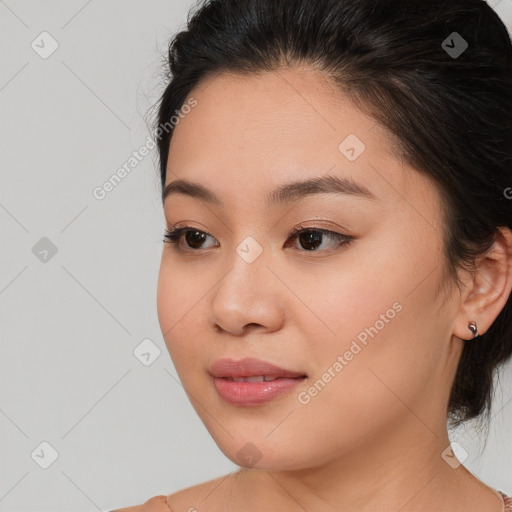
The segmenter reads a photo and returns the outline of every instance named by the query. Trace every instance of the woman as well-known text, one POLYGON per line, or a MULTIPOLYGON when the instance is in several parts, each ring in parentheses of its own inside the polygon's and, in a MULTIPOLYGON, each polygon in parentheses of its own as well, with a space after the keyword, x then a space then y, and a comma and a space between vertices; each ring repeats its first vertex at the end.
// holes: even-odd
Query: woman
POLYGON ((504 24, 483 0, 422 1, 350 0, 213 0, 202 4, 169 46, 170 81, 161 99, 155 133, 159 147, 163 206, 167 228, 158 284, 158 315, 165 342, 188 397, 221 451, 242 469, 231 474, 166 496, 161 495, 123 511, 303 511, 500 512, 512 510, 512 502, 503 491, 487 486, 461 464, 467 455, 463 446, 451 447, 447 429, 474 418, 489 418, 494 373, 512 354, 512 44, 504 24))

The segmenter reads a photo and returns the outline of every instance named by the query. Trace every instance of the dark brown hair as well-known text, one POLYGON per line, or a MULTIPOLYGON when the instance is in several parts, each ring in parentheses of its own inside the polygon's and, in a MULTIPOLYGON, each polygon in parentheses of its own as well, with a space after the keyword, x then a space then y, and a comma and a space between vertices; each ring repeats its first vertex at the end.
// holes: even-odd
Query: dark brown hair
MULTIPOLYGON (((310 64, 331 79, 359 108, 372 116, 388 130, 398 155, 420 172, 428 174, 436 182, 444 203, 443 241, 445 245, 447 282, 454 282, 460 287, 456 269, 473 270, 475 259, 491 247, 498 226, 512 227, 512 202, 506 192, 512 185, 512 44, 505 25, 484 0, 262 0, 211 0, 201 2, 189 16, 187 28, 174 36, 169 43, 167 84, 159 103, 155 129, 165 125, 181 108, 194 87, 205 78, 221 72, 256 73, 301 64, 310 64)), ((465 343, 451 392, 447 413, 453 427, 483 414, 490 417, 494 371, 512 355, 512 306, 510 298, 490 329, 478 338, 465 343)), ((165 186, 168 152, 173 130, 160 131, 157 136, 162 190, 165 186)))

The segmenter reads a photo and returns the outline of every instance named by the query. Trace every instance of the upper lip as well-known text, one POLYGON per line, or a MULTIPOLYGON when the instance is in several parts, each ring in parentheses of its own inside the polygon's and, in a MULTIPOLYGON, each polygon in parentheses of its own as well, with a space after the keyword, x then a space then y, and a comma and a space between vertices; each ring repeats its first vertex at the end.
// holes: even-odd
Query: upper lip
POLYGON ((275 365, 263 360, 255 358, 246 358, 239 360, 224 358, 215 361, 210 367, 210 374, 214 377, 232 377, 269 376, 275 376, 289 378, 305 377, 307 375, 303 372, 297 372, 281 368, 275 365))

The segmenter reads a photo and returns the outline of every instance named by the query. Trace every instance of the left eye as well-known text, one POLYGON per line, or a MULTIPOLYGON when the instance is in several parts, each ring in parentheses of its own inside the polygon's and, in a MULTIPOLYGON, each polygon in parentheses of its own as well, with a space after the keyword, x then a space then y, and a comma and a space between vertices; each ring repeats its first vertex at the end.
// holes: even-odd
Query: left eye
POLYGON ((335 248, 341 246, 345 246, 349 244, 353 241, 353 237, 328 230, 317 228, 296 228, 290 234, 290 239, 298 239, 302 247, 308 251, 319 252, 314 249, 317 249, 325 237, 330 239, 334 243, 330 246, 335 248))
MULTIPOLYGON (((317 228, 304 228, 300 227, 293 230, 289 235, 288 240, 299 240, 301 246, 309 252, 318 252, 316 249, 330 250, 322 246, 324 237, 332 240, 331 250, 336 247, 349 245, 354 239, 353 237, 328 230, 317 228)), ((194 228, 185 226, 171 230, 166 230, 163 241, 171 244, 176 250, 184 252, 196 252, 200 249, 204 249, 204 247, 200 247, 207 237, 213 238, 210 234, 194 228), (182 238, 187 242, 188 249, 182 249, 180 245, 182 238)))

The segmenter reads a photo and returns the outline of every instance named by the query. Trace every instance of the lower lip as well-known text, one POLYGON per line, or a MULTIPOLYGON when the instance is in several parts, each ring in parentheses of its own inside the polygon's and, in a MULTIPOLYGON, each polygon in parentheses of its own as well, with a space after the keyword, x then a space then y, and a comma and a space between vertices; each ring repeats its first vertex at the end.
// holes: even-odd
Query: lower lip
POLYGON ((263 382, 237 382, 223 378, 214 378, 214 383, 217 390, 221 397, 230 404, 244 406, 252 406, 264 404, 291 390, 304 380, 304 378, 282 378, 271 381, 263 382))

